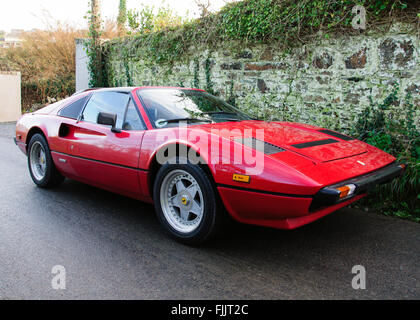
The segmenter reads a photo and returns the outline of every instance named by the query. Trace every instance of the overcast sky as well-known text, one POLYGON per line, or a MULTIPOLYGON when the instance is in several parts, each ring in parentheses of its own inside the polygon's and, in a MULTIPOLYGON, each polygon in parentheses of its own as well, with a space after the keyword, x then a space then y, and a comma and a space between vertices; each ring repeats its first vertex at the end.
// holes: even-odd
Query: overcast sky
MULTIPOLYGON (((46 10, 56 19, 64 22, 69 22, 74 25, 82 28, 86 28, 86 22, 83 18, 88 10, 88 0, 1 0, 0 11, 0 30, 4 30, 8 32, 12 29, 21 29, 30 30, 34 28, 44 28, 45 24, 43 20, 44 15, 42 11, 46 10)), ((198 12, 193 0, 165 0, 166 4, 183 16, 196 16, 198 12)), ((102 17, 115 18, 118 13, 119 0, 101 0, 101 5, 102 17)), ((142 4, 159 6, 162 0, 127 0, 127 5, 128 9, 140 8, 142 4)), ((223 0, 212 0, 215 9, 219 9, 224 4, 223 0)))

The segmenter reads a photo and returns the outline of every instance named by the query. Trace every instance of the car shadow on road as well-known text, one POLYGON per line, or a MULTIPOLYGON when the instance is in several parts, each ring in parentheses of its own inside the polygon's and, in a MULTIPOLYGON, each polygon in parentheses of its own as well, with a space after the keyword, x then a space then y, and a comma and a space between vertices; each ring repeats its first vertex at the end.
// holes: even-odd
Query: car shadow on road
MULTIPOLYGON (((323 248, 331 254, 330 243, 346 243, 347 246, 358 242, 359 246, 364 234, 368 232, 366 222, 366 213, 352 209, 342 209, 308 225, 294 230, 280 230, 242 224, 232 221, 227 225, 222 235, 217 239, 205 244, 200 248, 211 251, 216 250, 243 250, 267 253, 271 250, 278 251, 282 248, 288 251, 306 251, 310 248, 319 250, 323 248)), ((156 218, 153 205, 148 204, 71 180, 67 180, 60 188, 48 192, 53 192, 57 198, 70 198, 81 207, 85 206, 89 207, 91 212, 101 215, 105 218, 115 217, 122 223, 135 224, 154 231, 159 241, 174 241, 167 237, 156 218)))

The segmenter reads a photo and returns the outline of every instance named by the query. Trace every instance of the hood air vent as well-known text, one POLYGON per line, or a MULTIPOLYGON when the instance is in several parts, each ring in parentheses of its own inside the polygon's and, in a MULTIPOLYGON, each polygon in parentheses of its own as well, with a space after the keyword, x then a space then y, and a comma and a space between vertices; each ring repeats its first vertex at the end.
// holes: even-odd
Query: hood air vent
POLYGON ((242 144, 249 147, 261 152, 262 152, 267 155, 271 155, 285 151, 285 149, 279 147, 274 145, 257 139, 253 137, 249 137, 251 138, 239 138, 234 140, 234 141, 242 144))
POLYGON ((296 144, 295 144, 291 146, 298 149, 302 149, 317 146, 326 145, 335 143, 339 142, 338 140, 330 139, 327 139, 323 140, 309 142, 296 144))
POLYGON ((353 138, 339 133, 329 130, 325 130, 325 129, 323 130, 319 130, 319 132, 332 136, 336 138, 338 138, 345 141, 350 141, 355 139, 353 138))

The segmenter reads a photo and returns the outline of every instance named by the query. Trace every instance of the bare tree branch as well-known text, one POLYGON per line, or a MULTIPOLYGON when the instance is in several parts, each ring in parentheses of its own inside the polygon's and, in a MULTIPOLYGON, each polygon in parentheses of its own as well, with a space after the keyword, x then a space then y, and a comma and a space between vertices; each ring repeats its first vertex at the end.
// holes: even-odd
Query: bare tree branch
POLYGON ((211 0, 194 0, 195 3, 198 8, 199 8, 200 12, 200 17, 202 18, 207 16, 210 14, 211 0))

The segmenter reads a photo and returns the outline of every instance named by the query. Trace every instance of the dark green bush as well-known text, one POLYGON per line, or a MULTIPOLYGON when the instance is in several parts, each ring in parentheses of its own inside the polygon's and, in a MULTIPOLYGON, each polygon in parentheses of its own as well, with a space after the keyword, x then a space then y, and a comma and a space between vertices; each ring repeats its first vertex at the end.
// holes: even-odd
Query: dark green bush
POLYGON ((392 91, 386 99, 381 103, 375 105, 372 101, 370 106, 366 108, 359 118, 354 130, 353 135, 358 138, 389 153, 393 154, 399 161, 406 164, 407 168, 404 176, 390 184, 377 187, 368 198, 361 202, 361 205, 369 207, 384 213, 411 219, 420 222, 420 134, 415 125, 414 118, 416 108, 410 93, 406 93, 403 103, 404 114, 399 114, 394 110, 394 106, 400 103, 399 99, 400 91, 398 84, 394 83, 392 91))
POLYGON ((35 81, 22 81, 22 101, 23 111, 27 112, 30 110, 34 110, 37 106, 41 107, 46 104, 51 102, 51 99, 59 100, 69 96, 74 93, 75 83, 75 79, 74 75, 70 74, 62 77, 58 77, 47 79, 39 79, 35 81))

